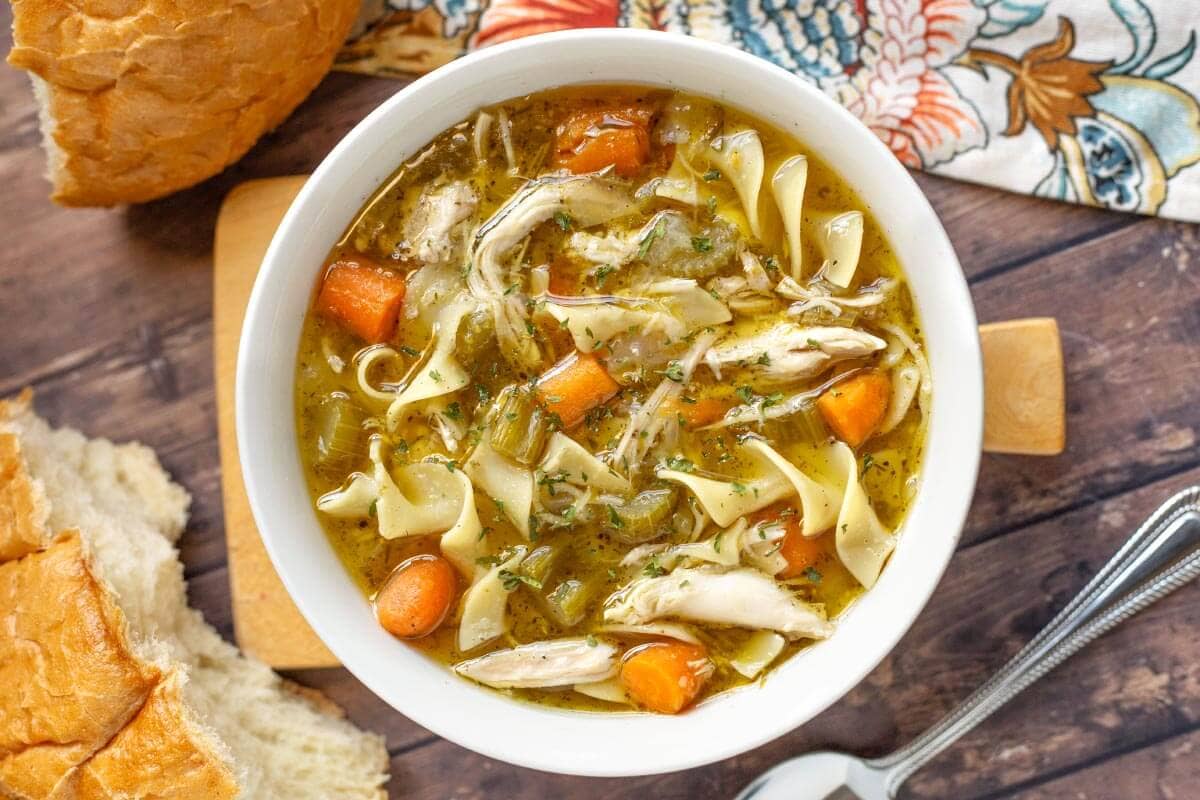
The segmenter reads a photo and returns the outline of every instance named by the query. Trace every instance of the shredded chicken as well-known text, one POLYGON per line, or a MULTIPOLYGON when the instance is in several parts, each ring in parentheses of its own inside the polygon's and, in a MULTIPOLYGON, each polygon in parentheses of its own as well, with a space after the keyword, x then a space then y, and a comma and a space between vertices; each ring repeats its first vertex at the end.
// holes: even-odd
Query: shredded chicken
POLYGON ((628 471, 636 467, 662 431, 665 424, 678 424, 658 412, 668 400, 681 394, 699 362, 701 356, 715 340, 715 334, 705 333, 698 336, 684 356, 679 360, 680 380, 663 379, 643 404, 634 410, 618 444, 608 460, 611 465, 620 465, 628 471))
POLYGON ((546 688, 601 681, 613 677, 618 670, 617 647, 604 640, 591 637, 540 641, 490 653, 455 665, 455 672, 474 681, 498 688, 546 688))
POLYGON ((598 235, 576 230, 569 238, 567 247, 583 260, 597 266, 619 267, 634 257, 638 249, 636 234, 627 234, 611 231, 598 235))
POLYGON ((594 175, 577 176, 548 176, 528 183, 482 225, 476 235, 467 282, 472 294, 491 308, 495 319, 497 335, 504 357, 521 369, 532 370, 539 366, 542 356, 533 338, 528 335, 525 295, 511 290, 510 270, 501 262, 533 229, 560 213, 565 213, 578 227, 587 227, 627 215, 635 209, 626 191, 616 183, 594 175))
POLYGON ((748 367, 767 379, 783 382, 811 377, 819 374, 837 362, 867 356, 886 347, 886 342, 870 334, 848 327, 803 327, 786 321, 756 335, 723 341, 704 354, 708 365, 748 367))
POLYGON ((443 264, 453 259, 456 248, 451 234, 456 226, 474 214, 478 204, 478 198, 471 186, 463 182, 454 182, 424 193, 405 227, 408 254, 427 264, 443 264))
POLYGON ((849 296, 841 296, 834 293, 835 287, 821 280, 811 281, 806 287, 788 276, 784 276, 774 288, 777 293, 785 298, 797 301, 789 307, 788 313, 793 316, 798 316, 812 310, 821 310, 835 317, 841 315, 846 308, 862 309, 879 305, 885 301, 899 283, 893 279, 880 279, 849 296))
POLYGON ((742 568, 724 572, 702 567, 676 569, 667 575, 638 580, 611 596, 606 603, 603 619, 607 622, 643 624, 667 618, 755 629, 775 630, 792 639, 807 638, 827 638, 834 628, 818 609, 799 600, 772 579, 755 569, 742 568))

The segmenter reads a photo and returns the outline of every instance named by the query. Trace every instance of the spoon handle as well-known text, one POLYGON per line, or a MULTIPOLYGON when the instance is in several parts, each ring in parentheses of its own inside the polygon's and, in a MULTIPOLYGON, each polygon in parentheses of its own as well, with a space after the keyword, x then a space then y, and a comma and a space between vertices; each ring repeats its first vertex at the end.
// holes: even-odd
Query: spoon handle
POLYGON ((885 785, 888 797, 893 797, 911 774, 1028 687, 1087 644, 1151 604, 1200 575, 1200 486, 1183 490, 1159 507, 1134 533, 1100 571, 1046 627, 992 677, 949 714, 907 746, 887 756, 868 762, 869 766, 886 772, 885 785))

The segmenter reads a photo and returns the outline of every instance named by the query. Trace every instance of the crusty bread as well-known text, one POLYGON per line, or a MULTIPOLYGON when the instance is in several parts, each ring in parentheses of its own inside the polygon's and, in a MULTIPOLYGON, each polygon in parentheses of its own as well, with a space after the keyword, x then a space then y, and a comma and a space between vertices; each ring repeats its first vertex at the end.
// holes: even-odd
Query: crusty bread
POLYGON ((189 496, 167 478, 151 451, 143 447, 86 439, 76 431, 52 429, 34 414, 28 392, 15 401, 0 402, 0 551, 11 552, 31 541, 45 548, 0 565, 0 796, 78 800, 165 797, 207 799, 257 798, 379 800, 388 756, 379 737, 363 733, 287 685, 265 665, 241 655, 188 607, 182 569, 173 542, 183 528, 189 496), (51 542, 50 531, 66 530, 51 542))
POLYGON ((45 798, 63 777, 101 748, 138 712, 161 677, 158 668, 138 657, 127 638, 124 619, 111 594, 86 563, 78 533, 68 533, 47 550, 0 565, 0 694, 6 696, 0 724, 0 783, 21 796, 45 798))
POLYGON ((361 6, 359 0, 215 0, 203 3, 166 0, 95 0, 13 0, 13 45, 8 62, 31 73, 39 102, 53 200, 71 206, 113 205, 148 201, 199 182, 240 158, 262 135, 278 126, 326 75, 361 6))

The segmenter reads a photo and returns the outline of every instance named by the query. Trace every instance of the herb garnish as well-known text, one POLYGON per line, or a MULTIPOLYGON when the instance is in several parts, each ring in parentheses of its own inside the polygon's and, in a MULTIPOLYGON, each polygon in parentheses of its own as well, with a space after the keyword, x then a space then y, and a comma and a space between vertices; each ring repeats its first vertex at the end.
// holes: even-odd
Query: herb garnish
POLYGON ((572 226, 572 218, 564 212, 559 211, 554 214, 554 220, 555 222, 561 230, 566 231, 570 230, 572 226))
POLYGON ((666 369, 660 372, 667 378, 677 383, 683 382, 685 377, 683 367, 678 360, 671 360, 668 364, 666 369))
POLYGON ((644 259, 655 240, 660 238, 665 235, 665 230, 666 226, 665 219, 660 218, 652 230, 646 234, 642 241, 638 251, 638 259, 644 259))
POLYGON ((542 589, 542 583, 539 581, 527 575, 505 569, 500 571, 498 575, 505 591, 511 592, 516 589, 523 583, 534 589, 538 590, 542 589))
POLYGON ((690 472, 694 471, 695 467, 694 463, 690 460, 682 456, 672 456, 667 459, 666 463, 669 469, 682 472, 690 472))
POLYGON ((650 577, 657 577, 666 574, 666 570, 658 563, 657 557, 653 557, 648 560, 643 569, 643 574, 650 577))

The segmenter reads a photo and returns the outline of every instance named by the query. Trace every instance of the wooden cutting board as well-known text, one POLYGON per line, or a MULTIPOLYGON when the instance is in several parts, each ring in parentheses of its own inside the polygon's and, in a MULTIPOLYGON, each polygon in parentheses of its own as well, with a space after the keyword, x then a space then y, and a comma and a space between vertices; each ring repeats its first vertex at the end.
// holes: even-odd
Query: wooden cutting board
MULTIPOLYGON (((293 604, 273 568, 255 526, 242 481, 234 428, 234 385, 237 349, 244 312, 258 267, 280 220, 303 184, 304 175, 247 182, 235 188, 225 199, 217 221, 214 251, 214 280, 215 374, 225 520, 235 631, 239 646, 276 668, 285 669, 339 666, 337 660, 317 638, 293 604)), ((1057 323, 1051 318, 1035 318, 992 323, 980 327, 985 375, 985 418, 984 449, 989 452, 1040 455, 1060 454, 1065 444, 1065 399, 1063 363, 1057 323)))

